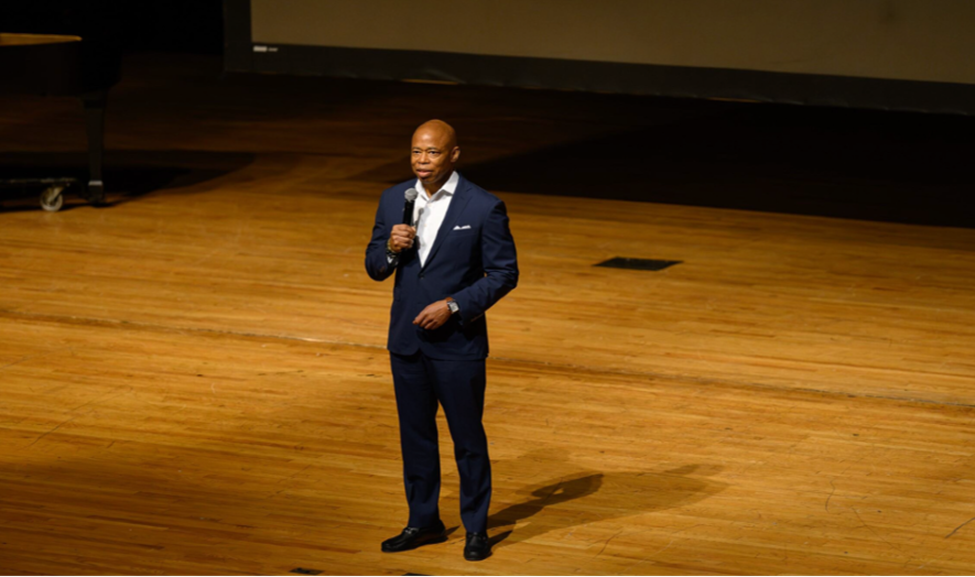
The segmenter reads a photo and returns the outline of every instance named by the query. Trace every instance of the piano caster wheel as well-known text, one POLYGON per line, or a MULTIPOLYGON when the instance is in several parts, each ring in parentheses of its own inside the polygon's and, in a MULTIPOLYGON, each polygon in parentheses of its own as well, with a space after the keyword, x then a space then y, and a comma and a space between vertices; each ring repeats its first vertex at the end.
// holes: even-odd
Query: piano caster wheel
POLYGON ((45 189, 40 196, 40 205, 43 210, 50 212, 56 212, 62 208, 64 199, 62 193, 65 188, 65 185, 54 185, 45 189))

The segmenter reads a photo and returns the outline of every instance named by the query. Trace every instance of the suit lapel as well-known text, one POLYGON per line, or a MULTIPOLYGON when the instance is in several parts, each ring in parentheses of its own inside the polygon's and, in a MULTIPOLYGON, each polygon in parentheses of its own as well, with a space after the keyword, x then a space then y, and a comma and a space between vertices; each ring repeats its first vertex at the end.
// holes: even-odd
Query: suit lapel
POLYGON ((426 268, 434 258, 445 240, 449 235, 471 196, 468 192, 469 183, 458 173, 459 179, 458 184, 443 221, 438 231, 434 242, 422 268, 426 268))

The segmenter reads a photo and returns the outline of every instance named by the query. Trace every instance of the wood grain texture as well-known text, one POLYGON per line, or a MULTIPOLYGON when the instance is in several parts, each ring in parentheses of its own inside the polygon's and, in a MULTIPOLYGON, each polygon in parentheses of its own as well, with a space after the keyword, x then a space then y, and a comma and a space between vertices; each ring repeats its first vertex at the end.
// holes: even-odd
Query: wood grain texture
MULTIPOLYGON (((477 565, 462 560, 463 528, 455 530, 447 543, 396 555, 380 554, 378 545, 406 522, 395 408, 384 341, 392 284, 369 281, 361 264, 384 174, 406 169, 406 136, 426 116, 459 117, 466 162, 477 163, 615 132, 636 104, 595 113, 585 96, 540 93, 499 98, 505 92, 458 87, 453 99, 438 97, 438 87, 338 81, 318 94, 311 79, 212 79, 209 63, 172 65, 146 58, 132 62, 110 105, 108 141, 115 168, 133 189, 109 191, 110 208, 96 209, 70 199, 62 213, 43 213, 28 200, 6 199, 0 221, 0 574, 284 574, 297 566, 338 574, 963 574, 975 571, 975 362, 975 231, 672 205, 554 197, 497 190, 508 206, 522 270, 521 286, 489 312, 492 350, 486 412, 495 483, 490 532, 498 541, 493 558, 477 565), (613 256, 682 260, 683 264, 655 273, 591 267, 613 256), (139 177, 161 181, 147 194, 135 194, 139 177)), ((13 162, 41 164, 74 157, 83 147, 71 102, 9 100, 0 105, 0 152, 13 162)), ((440 419, 444 478, 442 508, 448 528, 458 528, 458 482, 445 423, 440 419)))

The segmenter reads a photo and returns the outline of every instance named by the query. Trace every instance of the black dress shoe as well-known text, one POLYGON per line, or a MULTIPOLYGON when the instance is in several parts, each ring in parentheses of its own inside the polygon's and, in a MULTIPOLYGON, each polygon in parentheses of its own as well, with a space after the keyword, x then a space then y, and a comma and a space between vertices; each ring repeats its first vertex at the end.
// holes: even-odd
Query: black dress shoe
POLYGON ((467 533, 466 539, 466 543, 464 551, 464 558, 469 561, 479 561, 487 558, 491 555, 490 546, 487 534, 483 532, 477 533, 467 533))
POLYGON ((438 521, 436 525, 422 528, 414 527, 406 527, 398 536, 385 540, 382 544, 381 548, 383 552, 399 552, 414 549, 420 546, 433 543, 440 543, 446 541, 445 527, 442 521, 438 521))

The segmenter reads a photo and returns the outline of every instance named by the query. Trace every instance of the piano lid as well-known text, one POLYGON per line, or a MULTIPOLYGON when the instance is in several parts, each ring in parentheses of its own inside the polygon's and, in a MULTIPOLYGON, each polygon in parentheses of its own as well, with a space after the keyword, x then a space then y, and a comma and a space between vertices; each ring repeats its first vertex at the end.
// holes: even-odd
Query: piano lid
POLYGON ((0 47, 15 46, 46 44, 55 44, 69 42, 79 42, 83 39, 78 36, 68 35, 34 34, 4 33, 0 31, 0 47))

